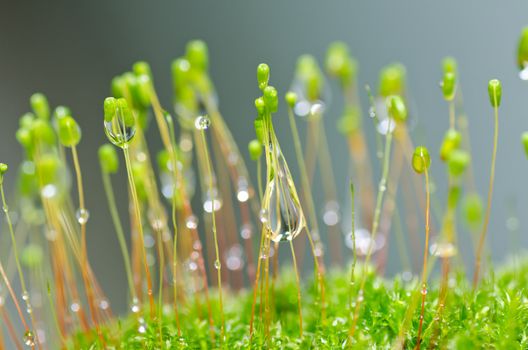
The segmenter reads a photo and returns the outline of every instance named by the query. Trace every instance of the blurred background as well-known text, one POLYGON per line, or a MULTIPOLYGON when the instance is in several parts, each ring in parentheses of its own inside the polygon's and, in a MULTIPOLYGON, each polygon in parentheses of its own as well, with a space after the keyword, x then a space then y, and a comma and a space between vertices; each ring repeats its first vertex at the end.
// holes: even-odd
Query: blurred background
MULTIPOLYGON (((332 41, 341 40, 349 44, 352 55, 359 61, 359 84, 377 86, 378 71, 387 64, 398 60, 406 65, 413 110, 419 126, 415 141, 428 146, 433 154, 433 174, 436 180, 437 198, 443 207, 446 189, 445 168, 436 155, 448 124, 448 110, 438 85, 441 78, 441 60, 449 54, 458 60, 465 107, 469 119, 477 188, 484 199, 487 194, 492 143, 493 119, 487 91, 487 81, 499 77, 503 85, 496 181, 492 214, 488 237, 495 261, 501 261, 508 254, 528 245, 528 237, 522 233, 528 224, 523 218, 528 209, 525 187, 528 164, 520 143, 520 133, 528 127, 528 84, 519 79, 515 58, 516 44, 522 28, 527 24, 528 3, 521 0, 509 1, 507 6, 493 0, 424 2, 419 0, 358 2, 345 0, 261 1, 99 1, 87 2, 57 1, 1 1, 0 6, 0 160, 15 167, 22 159, 22 151, 15 138, 19 117, 29 110, 29 96, 36 91, 46 94, 52 106, 63 104, 69 106, 83 130, 83 138, 79 147, 90 213, 88 243, 90 257, 96 274, 116 309, 123 309, 126 304, 124 288, 126 281, 120 254, 103 193, 96 148, 106 141, 102 124, 102 101, 109 93, 110 79, 130 68, 136 60, 146 60, 151 64, 157 89, 163 105, 171 110, 172 92, 170 65, 173 59, 183 54, 186 42, 192 39, 204 39, 209 46, 211 75, 218 91, 221 110, 254 175, 254 164, 249 161, 245 146, 253 137, 254 100, 258 95, 255 70, 260 62, 267 62, 272 69, 271 82, 283 95, 291 85, 297 56, 306 53, 313 54, 322 64, 327 47, 332 41)), ((342 101, 335 82, 331 82, 332 99, 325 120, 335 173, 335 180, 343 204, 347 201, 349 172, 346 142, 334 127, 342 109, 342 101)), ((279 138, 294 175, 298 174, 285 109, 283 104, 275 120, 279 138)), ((121 211, 127 210, 126 179, 115 182, 121 211)), ((470 241, 465 230, 460 230, 464 259, 469 266, 472 259, 470 241)), ((154 127, 150 129, 150 141, 153 151, 162 148, 154 127)), ((392 252, 388 272, 392 274, 401 268, 392 252)), ((365 122, 369 145, 375 146, 375 131, 365 122)), ((14 172, 7 176, 8 192, 13 192, 14 172)), ((363 109, 367 109, 367 94, 361 89, 363 109)), ((375 168, 375 182, 379 181, 379 169, 375 168)), ((298 122, 303 136, 304 125, 298 122)))

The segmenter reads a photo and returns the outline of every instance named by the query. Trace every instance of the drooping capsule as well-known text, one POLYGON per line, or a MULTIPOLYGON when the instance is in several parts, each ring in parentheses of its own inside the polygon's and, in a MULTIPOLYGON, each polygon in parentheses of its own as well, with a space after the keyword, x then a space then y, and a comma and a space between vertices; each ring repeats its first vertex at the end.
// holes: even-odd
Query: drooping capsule
POLYGON ((451 153, 459 147, 462 139, 461 133, 455 129, 449 129, 444 136, 440 150, 440 157, 442 161, 447 161, 451 153))
POLYGON ((417 146, 413 154, 412 161, 412 166, 415 171, 420 174, 426 171, 429 167, 431 163, 431 159, 428 151, 426 147, 421 146, 417 146))
POLYGON ((112 97, 107 97, 104 102, 104 126, 105 132, 110 142, 121 148, 126 148, 136 132, 135 119, 131 110, 128 105, 127 101, 123 98, 116 99, 112 97))

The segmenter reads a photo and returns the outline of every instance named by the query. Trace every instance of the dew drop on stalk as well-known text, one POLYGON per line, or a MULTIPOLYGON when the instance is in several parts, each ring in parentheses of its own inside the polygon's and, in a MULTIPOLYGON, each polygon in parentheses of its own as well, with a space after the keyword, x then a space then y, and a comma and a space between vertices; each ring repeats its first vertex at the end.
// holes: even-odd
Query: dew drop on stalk
POLYGON ((83 208, 79 208, 76 212, 76 217, 79 224, 83 225, 87 223, 90 215, 88 210, 83 208))
POLYGON ((29 330, 24 333, 23 340, 24 344, 28 346, 33 347, 35 346, 35 337, 34 333, 30 330, 29 330))
POLYGON ((57 186, 53 184, 48 184, 44 186, 43 186, 41 190, 41 194, 43 198, 50 199, 55 198, 59 192, 57 186))
POLYGON ((196 250, 200 250, 202 248, 202 244, 201 244, 200 240, 195 240, 193 243, 193 249, 196 250))
POLYGON ((528 80, 528 66, 526 63, 523 68, 519 71, 519 77, 520 79, 525 81, 528 80))
POLYGON ((116 116, 110 121, 104 121, 104 127, 105 133, 110 142, 115 145, 121 148, 126 148, 131 139, 133 138, 136 132, 136 128, 134 125, 130 126, 125 125, 125 122, 118 108, 116 116))
POLYGON ((238 179, 237 188, 237 200, 242 203, 246 202, 249 198, 248 181, 244 178, 246 177, 241 177, 238 179))
POLYGON ((217 259, 216 261, 215 259, 214 265, 215 269, 219 270, 221 267, 221 262, 217 259))
POLYGON ((208 190, 205 196, 205 199, 203 205, 204 210, 208 213, 212 213, 213 211, 217 211, 221 209, 222 205, 222 201, 220 197, 219 198, 218 190, 215 188, 211 189, 213 190, 208 190))
POLYGON ((110 305, 108 301, 109 300, 103 299, 102 298, 99 302, 99 308, 104 311, 108 309, 110 305))
POLYGON ((391 119, 390 118, 386 118, 386 119, 381 120, 378 124, 376 128, 379 134, 384 135, 386 135, 394 130, 395 126, 395 122, 391 119))
POLYGON ((22 295, 22 299, 27 302, 28 300, 29 302, 30 297, 28 292, 23 292, 22 295))
POLYGON ((139 300, 138 298, 134 298, 132 301, 131 309, 132 313, 133 313, 137 314, 140 310, 140 305, 139 300))
POLYGON ((210 120, 207 116, 203 115, 199 116, 195 119, 195 128, 198 130, 207 130, 209 127, 211 123, 210 120))
POLYGON ((265 208, 261 209, 259 214, 259 218, 262 223, 266 223, 268 220, 268 212, 265 208))

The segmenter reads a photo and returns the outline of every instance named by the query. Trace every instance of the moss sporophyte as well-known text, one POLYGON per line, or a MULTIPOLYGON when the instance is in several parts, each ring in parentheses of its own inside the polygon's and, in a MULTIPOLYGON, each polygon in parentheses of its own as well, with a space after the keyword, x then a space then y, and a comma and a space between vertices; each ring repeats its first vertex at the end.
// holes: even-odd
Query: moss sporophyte
MULTIPOLYGON (((0 189, 5 229, 0 237, 0 349, 206 349, 267 348, 272 349, 401 348, 512 349, 528 347, 527 310, 528 259, 519 257, 499 270, 486 264, 488 227, 493 219, 492 204, 502 87, 498 79, 489 80, 488 95, 495 119, 486 207, 475 184, 468 114, 464 110, 462 95, 463 77, 453 56, 442 60, 438 98, 447 101, 446 131, 438 151, 414 146, 416 115, 407 85, 408 70, 399 62, 382 67, 377 86, 359 89, 359 65, 344 42, 330 44, 321 69, 316 57, 302 54, 297 61, 290 90, 281 92, 271 85, 271 69, 265 62, 256 67, 255 118, 236 121, 254 126, 255 136, 241 152, 220 110, 215 86, 210 77, 208 49, 203 41, 193 40, 171 66, 174 93, 171 108, 164 109, 158 97, 154 76, 148 63, 141 61, 111 80, 111 94, 101 105, 102 126, 109 142, 98 148, 100 171, 109 213, 121 257, 116 256, 128 283, 121 296, 127 300, 129 312, 116 316, 90 263, 94 257, 88 247, 97 226, 90 217, 84 180, 92 176, 79 149, 83 119, 64 105, 52 109, 41 92, 30 97, 31 111, 21 116, 16 136, 25 154, 17 171, 0 162, 0 189), (332 162, 337 162, 327 140, 328 126, 335 121, 346 142, 351 168, 349 185, 337 182, 332 162), (475 261, 473 267, 464 264, 460 220, 472 234, 475 261), (330 110, 329 93, 335 80, 344 104, 330 110), (389 261, 400 266, 400 272, 391 278, 383 277, 389 261), (444 162, 446 182, 445 190, 433 180, 444 162), (162 147, 155 151, 146 135, 158 134, 162 147), (289 125, 291 138, 279 140, 278 128, 289 125), (360 100, 363 93, 370 103, 364 120, 360 100), (116 192, 125 189, 130 201, 122 204, 116 192), (125 188, 113 187, 125 177, 125 188), (366 140, 375 138, 373 149, 366 140), (312 268, 313 277, 302 272, 312 268)), ((528 79, 528 32, 525 28, 518 46, 518 66, 521 78, 528 79)), ((521 134, 522 147, 528 155, 528 133, 521 134)), ((484 86, 481 103, 486 103, 484 86)))

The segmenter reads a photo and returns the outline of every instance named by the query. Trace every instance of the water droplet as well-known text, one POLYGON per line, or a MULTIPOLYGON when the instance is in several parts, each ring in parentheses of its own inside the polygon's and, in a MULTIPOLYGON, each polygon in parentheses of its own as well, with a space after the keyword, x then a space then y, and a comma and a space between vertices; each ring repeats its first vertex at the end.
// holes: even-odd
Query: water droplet
POLYGON ((239 177, 237 185, 238 186, 237 191, 237 200, 242 203, 247 201, 249 198, 248 184, 247 180, 243 177, 239 177))
POLYGON ((27 292, 23 292, 22 295, 22 299, 27 302, 28 300, 29 302, 30 297, 28 292, 26 291, 27 292))
POLYGON ((321 116, 324 112, 325 108, 325 106, 324 102, 320 101, 316 101, 312 103, 310 107, 310 116, 313 117, 317 117, 321 116))
POLYGON ((215 212, 221 209, 222 205, 222 201, 218 194, 218 190, 215 188, 212 189, 207 191, 203 205, 204 210, 208 213, 212 213, 213 209, 215 212))
POLYGON ((291 175, 282 154, 279 149, 277 156, 276 176, 268 183, 264 197, 266 219, 264 223, 270 231, 271 239, 275 242, 287 240, 290 235, 293 239, 301 232, 305 225, 305 219, 291 175))
POLYGON ((83 208, 79 208, 76 212, 76 217, 79 224, 83 225, 87 223, 90 215, 88 210, 83 208))
POLYGON ((259 218, 262 223, 267 223, 268 219, 268 212, 265 208, 261 209, 259 214, 259 218))
POLYGON ((209 118, 208 117, 204 115, 205 116, 198 116, 195 120, 195 128, 199 130, 204 130, 208 129, 211 123, 209 118))
POLYGON ((377 131, 382 135, 387 135, 388 133, 392 133, 395 127, 395 123, 392 119, 388 118, 385 119, 380 121, 377 126, 377 131))
POLYGON ((443 258, 449 258, 454 256, 457 254, 457 250, 453 243, 445 242, 437 242, 430 245, 430 253, 431 255, 443 258))
POLYGON ((402 274, 402 280, 406 282, 407 282, 411 281, 412 277, 413 277, 412 272, 408 271, 404 271, 402 274))
POLYGON ((370 118, 375 118, 376 116, 376 112, 374 107, 372 106, 371 106, 368 111, 368 114, 370 118))
POLYGON ((80 303, 74 301, 70 306, 71 311, 75 313, 79 312, 81 307, 80 308, 80 303))
POLYGON ((526 64, 525 63, 523 70, 522 68, 519 72, 519 77, 520 79, 525 81, 528 80, 528 65, 526 64))
POLYGON ((140 304, 138 299, 136 298, 134 298, 131 305, 131 309, 132 313, 133 313, 137 314, 140 310, 140 304))
POLYGON ((190 271, 196 271, 198 267, 197 263, 195 261, 189 260, 187 265, 190 271))
POLYGON ((51 228, 49 228, 45 231, 45 235, 46 239, 53 242, 54 241, 57 239, 57 231, 51 228))
POLYGON ((23 340, 24 344, 28 346, 33 347, 35 346, 35 337, 34 333, 30 330, 28 330, 24 333, 23 340))
POLYGON ((110 305, 108 301, 109 300, 103 299, 102 298, 99 302, 99 308, 102 310, 106 310, 108 309, 110 305))
POLYGON ((56 197, 58 193, 58 189, 56 185, 52 184, 48 184, 44 186, 43 186, 41 190, 41 194, 43 198, 50 199, 56 197))
POLYGON ((339 210, 339 206, 338 202, 331 200, 332 201, 328 201, 325 205, 325 210, 323 214, 323 219, 324 223, 328 226, 334 226, 338 224, 340 220, 339 210))
POLYGON ((192 230, 197 229, 198 225, 198 220, 196 216, 192 215, 191 215, 186 218, 185 223, 187 228, 192 230))
POLYGON ((123 116, 121 118, 121 113, 118 108, 117 115, 110 121, 104 121, 104 127, 105 133, 110 142, 115 145, 121 148, 125 148, 128 146, 128 142, 133 138, 136 132, 136 126, 129 126, 125 125, 123 116))
POLYGON ((7 214, 9 210, 8 206, 7 205, 3 205, 3 209, 4 213, 6 213, 7 214))
POLYGON ((423 285, 421 290, 420 293, 425 296, 426 294, 427 296, 428 291, 426 286, 424 285, 423 285))
POLYGON ((252 235, 252 228, 251 224, 244 224, 241 228, 240 234, 243 239, 250 239, 252 235))
POLYGON ((219 270, 220 268, 221 270, 221 262, 219 260, 215 260, 214 265, 215 269, 219 270))

